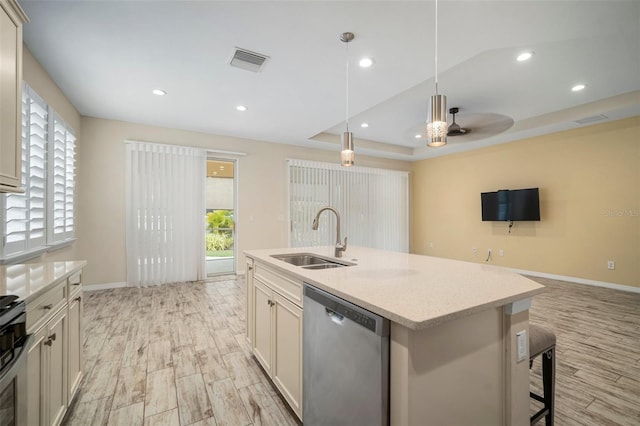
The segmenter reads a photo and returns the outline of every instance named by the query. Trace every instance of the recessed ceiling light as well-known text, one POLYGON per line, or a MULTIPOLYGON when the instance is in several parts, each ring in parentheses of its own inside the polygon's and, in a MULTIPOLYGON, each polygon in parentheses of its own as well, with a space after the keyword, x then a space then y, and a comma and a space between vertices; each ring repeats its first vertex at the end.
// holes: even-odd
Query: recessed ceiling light
POLYGON ((421 139, 423 136, 420 134, 416 134, 415 137, 417 139, 421 139))
POLYGON ((248 108, 246 106, 242 105, 239 105, 235 108, 239 111, 247 111, 248 108))
POLYGON ((363 57, 359 62, 360 67, 367 68, 372 66, 374 62, 372 58, 367 57, 363 57))
POLYGON ((586 88, 586 85, 582 84, 578 84, 574 86, 573 86, 571 90, 575 92, 580 91, 586 88))
POLYGON ((152 93, 159 96, 163 96, 166 95, 167 92, 161 89, 154 89, 153 88, 152 93))
POLYGON ((520 62, 529 60, 534 54, 534 52, 524 52, 517 56, 517 61, 521 61, 520 62))
POLYGON ((369 124, 365 122, 363 122, 362 124, 361 122, 361 127, 364 128, 368 128, 369 126, 369 124))

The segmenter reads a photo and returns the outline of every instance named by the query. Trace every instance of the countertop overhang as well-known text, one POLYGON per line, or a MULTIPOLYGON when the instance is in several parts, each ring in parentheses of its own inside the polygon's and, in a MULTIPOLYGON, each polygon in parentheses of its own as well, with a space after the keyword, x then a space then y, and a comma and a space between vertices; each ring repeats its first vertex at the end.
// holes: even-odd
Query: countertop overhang
POLYGON ((45 262, 4 266, 0 266, 0 295, 15 295, 27 303, 34 299, 48 290, 52 284, 81 270, 88 262, 79 259, 78 261, 67 261, 45 262))
POLYGON ((333 258, 334 246, 252 250, 244 251, 247 256, 267 264, 304 282, 315 286, 391 320, 410 329, 419 330, 438 325, 455 319, 531 297, 544 291, 544 286, 518 274, 497 266, 419 255, 350 246, 339 260, 355 263, 354 266, 315 270, 306 269, 275 259, 272 255, 291 253, 310 253, 333 258))

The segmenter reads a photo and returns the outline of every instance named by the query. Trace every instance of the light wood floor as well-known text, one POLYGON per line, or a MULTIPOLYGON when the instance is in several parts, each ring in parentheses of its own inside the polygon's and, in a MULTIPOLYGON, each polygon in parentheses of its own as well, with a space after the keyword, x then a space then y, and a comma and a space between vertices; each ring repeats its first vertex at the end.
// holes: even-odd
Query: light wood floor
MULTIPOLYGON (((530 277, 547 287, 547 292, 534 297, 529 320, 552 330, 556 333, 556 425, 561 426, 567 425, 596 426, 617 425, 640 426, 640 294, 530 277)), ((541 362, 539 356, 532 368, 532 386, 540 392, 541 384, 540 378, 541 362)))
MULTIPOLYGON (((175 284, 143 289, 126 288, 85 293, 85 377, 73 406, 63 423, 69 425, 298 425, 295 419, 252 357, 244 336, 244 295, 242 278, 223 277, 202 283, 175 284)), ((535 298, 531 312, 531 321, 554 330, 557 336, 556 425, 640 425, 640 295, 535 278, 549 288, 547 292, 535 298)), ((540 360, 532 367, 532 388, 539 388, 540 360)))

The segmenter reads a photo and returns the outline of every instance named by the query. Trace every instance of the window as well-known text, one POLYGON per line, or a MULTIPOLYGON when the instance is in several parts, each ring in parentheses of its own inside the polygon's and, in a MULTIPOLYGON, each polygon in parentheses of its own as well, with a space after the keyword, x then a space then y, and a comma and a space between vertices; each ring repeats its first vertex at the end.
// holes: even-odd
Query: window
POLYGON ((23 84, 22 118, 22 186, 25 192, 21 194, 3 194, 0 200, 0 215, 3 226, 3 237, 0 256, 6 262, 20 256, 20 260, 29 258, 21 255, 37 255, 51 246, 73 238, 73 225, 75 138, 72 131, 55 113, 28 85, 23 84))
POLYGON ((337 209, 341 215, 341 237, 348 237, 348 244, 404 252, 408 252, 408 172, 372 168, 356 167, 344 168, 339 165, 298 160, 288 160, 289 185, 290 243, 291 247, 299 247, 335 244, 336 232, 335 215, 326 212, 321 216, 318 231, 312 231, 312 223, 315 216, 322 207, 331 206, 337 209))
POLYGON ((54 112, 52 121, 53 125, 53 136, 49 143, 49 199, 51 206, 48 210, 50 214, 48 228, 49 232, 48 239, 49 243, 54 243, 73 238, 74 222, 73 210, 74 200, 75 137, 66 124, 54 112))

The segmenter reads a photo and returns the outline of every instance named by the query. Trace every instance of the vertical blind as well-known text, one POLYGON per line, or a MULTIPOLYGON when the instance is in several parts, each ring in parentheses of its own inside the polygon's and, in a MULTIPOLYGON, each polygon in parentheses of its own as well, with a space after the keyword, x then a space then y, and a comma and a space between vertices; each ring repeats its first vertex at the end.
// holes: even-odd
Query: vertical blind
POLYGON ((325 212, 320 218, 318 231, 312 231, 312 223, 315 216, 322 207, 329 206, 336 208, 340 212, 342 237, 347 236, 349 244, 395 251, 408 252, 408 172, 373 168, 357 167, 344 168, 337 164, 323 163, 292 159, 288 161, 289 188, 290 242, 291 247, 300 247, 324 245, 334 245, 336 238, 336 228, 335 215, 325 212))
POLYGON ((141 142, 127 141, 126 150, 127 161, 126 180, 126 231, 127 277, 128 285, 138 287, 174 282, 199 280, 204 278, 205 246, 204 242, 205 228, 205 184, 206 150, 194 148, 141 142))

